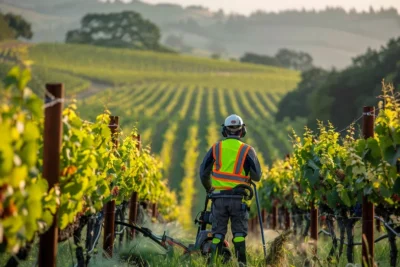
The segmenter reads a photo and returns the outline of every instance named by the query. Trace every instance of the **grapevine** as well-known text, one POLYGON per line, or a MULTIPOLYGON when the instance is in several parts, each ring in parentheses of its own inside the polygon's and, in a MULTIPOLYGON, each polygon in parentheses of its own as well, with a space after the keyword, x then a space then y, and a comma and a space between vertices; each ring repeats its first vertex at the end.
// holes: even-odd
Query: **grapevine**
POLYGON ((366 139, 360 138, 356 140, 354 127, 350 126, 347 131, 346 136, 342 138, 331 123, 325 124, 318 122, 318 132, 314 133, 308 128, 302 136, 293 135, 293 154, 285 161, 277 160, 266 173, 263 179, 263 187, 266 191, 264 204, 270 209, 267 199, 277 199, 284 207, 289 207, 294 204, 304 209, 309 209, 311 201, 320 206, 326 206, 333 214, 350 216, 356 210, 352 209, 361 202, 363 196, 368 196, 369 201, 388 212, 399 214, 400 201, 398 194, 400 187, 400 177, 397 171, 397 164, 399 156, 398 149, 400 145, 400 112, 397 95, 392 86, 383 84, 383 100, 380 104, 380 109, 375 122, 375 137, 366 139))
POLYGON ((132 192, 136 191, 143 198, 159 203, 160 213, 171 220, 176 218, 177 214, 175 194, 168 189, 167 184, 161 175, 162 164, 152 155, 148 149, 138 150, 132 135, 136 135, 136 131, 132 131, 128 137, 123 138, 123 133, 119 135, 119 147, 114 147, 111 138, 109 110, 99 115, 94 123, 88 123, 78 116, 76 103, 72 102, 63 111, 63 132, 60 165, 60 184, 49 190, 46 180, 41 177, 43 141, 41 132, 43 131, 43 102, 33 93, 26 86, 30 78, 30 71, 15 67, 9 73, 5 81, 7 90, 3 92, 0 114, 1 126, 5 135, 1 150, 0 173, 0 196, 2 200, 0 208, 0 243, 2 249, 14 253, 27 242, 31 241, 36 233, 44 232, 52 222, 52 215, 58 207, 59 221, 58 227, 62 230, 79 218, 79 216, 93 214, 101 210, 106 202, 114 198, 118 204, 129 199, 132 192))

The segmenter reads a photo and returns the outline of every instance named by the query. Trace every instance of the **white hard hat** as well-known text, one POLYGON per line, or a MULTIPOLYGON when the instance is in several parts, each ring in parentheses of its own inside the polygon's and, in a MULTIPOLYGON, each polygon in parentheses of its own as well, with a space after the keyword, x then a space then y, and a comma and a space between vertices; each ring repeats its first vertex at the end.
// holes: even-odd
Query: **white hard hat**
POLYGON ((224 126, 229 127, 235 128, 237 129, 241 129, 241 126, 243 126, 243 121, 241 117, 235 114, 232 114, 225 119, 224 126))

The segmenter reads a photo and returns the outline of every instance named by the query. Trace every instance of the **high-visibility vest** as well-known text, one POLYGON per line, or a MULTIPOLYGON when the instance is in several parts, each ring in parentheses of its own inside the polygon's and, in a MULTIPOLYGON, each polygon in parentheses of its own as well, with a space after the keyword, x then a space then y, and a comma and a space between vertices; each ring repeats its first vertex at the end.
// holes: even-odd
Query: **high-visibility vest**
POLYGON ((249 175, 244 174, 246 173, 243 168, 246 157, 251 147, 248 145, 236 139, 225 139, 227 140, 220 141, 213 145, 213 154, 214 162, 211 181, 212 185, 216 190, 229 190, 240 184, 250 184, 249 175))

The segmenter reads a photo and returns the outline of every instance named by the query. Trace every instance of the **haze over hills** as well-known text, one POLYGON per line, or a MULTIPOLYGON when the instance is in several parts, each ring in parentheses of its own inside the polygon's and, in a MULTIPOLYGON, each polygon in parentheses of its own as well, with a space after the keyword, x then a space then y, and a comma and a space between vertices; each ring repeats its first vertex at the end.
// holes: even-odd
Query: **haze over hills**
POLYGON ((400 17, 396 9, 380 10, 372 10, 368 13, 352 11, 348 12, 342 9, 329 9, 322 11, 284 11, 277 13, 255 12, 248 16, 228 14, 221 12, 213 12, 206 8, 195 6, 183 7, 173 4, 161 4, 153 5, 138 1, 127 4, 119 2, 111 3, 103 3, 96 0, 1 0, 0 9, 4 12, 12 12, 20 14, 33 23, 34 37, 33 42, 63 42, 67 31, 79 27, 79 21, 86 13, 101 13, 116 12, 124 10, 135 10, 158 25, 161 29, 163 43, 172 35, 179 38, 185 52, 189 53, 209 55, 216 52, 226 57, 238 57, 248 52, 273 55, 281 48, 286 48, 308 52, 313 56, 315 65, 325 67, 333 66, 340 68, 350 64, 351 58, 366 51, 368 47, 377 48, 386 43, 389 38, 400 36, 400 17))

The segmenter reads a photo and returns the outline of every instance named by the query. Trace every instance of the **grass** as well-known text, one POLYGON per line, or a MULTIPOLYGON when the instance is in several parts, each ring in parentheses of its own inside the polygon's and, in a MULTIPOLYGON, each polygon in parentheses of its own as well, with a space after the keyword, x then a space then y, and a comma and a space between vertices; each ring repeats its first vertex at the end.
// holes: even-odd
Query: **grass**
MULTIPOLYGON (((201 256, 194 255, 191 257, 182 256, 182 251, 178 248, 172 253, 165 254, 165 251, 160 248, 144 237, 141 237, 136 240, 121 247, 116 245, 112 259, 102 257, 101 243, 97 246, 98 254, 92 258, 89 266, 107 267, 120 266, 118 267, 138 266, 133 264, 142 261, 147 261, 152 266, 168 267, 175 266, 206 266, 206 258, 201 256)), ((280 259, 281 264, 271 266, 300 266, 304 266, 307 261, 311 262, 315 266, 333 266, 344 267, 349 266, 346 257, 345 250, 338 262, 330 263, 326 260, 332 244, 329 238, 320 238, 318 242, 318 250, 317 257, 313 257, 308 240, 297 237, 296 239, 292 233, 280 252, 282 256, 280 259)), ((261 238, 256 232, 246 237, 247 249, 248 266, 255 267, 266 266, 262 249, 261 238)), ((58 249, 57 266, 64 267, 70 267, 76 264, 74 245, 71 239, 59 244, 58 249)), ((378 267, 390 267, 389 252, 388 241, 381 241, 375 245, 375 261, 378 267)), ((175 238, 179 237, 187 244, 194 241, 194 237, 188 238, 186 233, 178 228, 171 229, 169 234, 175 238)), ((27 261, 21 262, 20 266, 25 267, 31 266, 36 262, 38 253, 38 245, 36 244, 31 252, 27 261)), ((278 233, 272 230, 265 230, 265 234, 267 242, 267 249, 269 250, 274 239, 279 236, 278 233)), ((361 266, 361 246, 354 247, 354 257, 355 261, 354 266, 361 266)), ((237 266, 237 262, 235 258, 226 265, 218 264, 215 266, 237 266)), ((158 233, 162 233, 162 226, 158 225, 151 227, 158 233)), ((9 255, 1 255, 0 262, 5 262, 9 255)), ((231 243, 231 235, 228 234, 227 239, 231 243)), ((396 246, 400 245, 399 239, 396 246)), ((233 253, 233 247, 231 244, 231 249, 233 253)))

